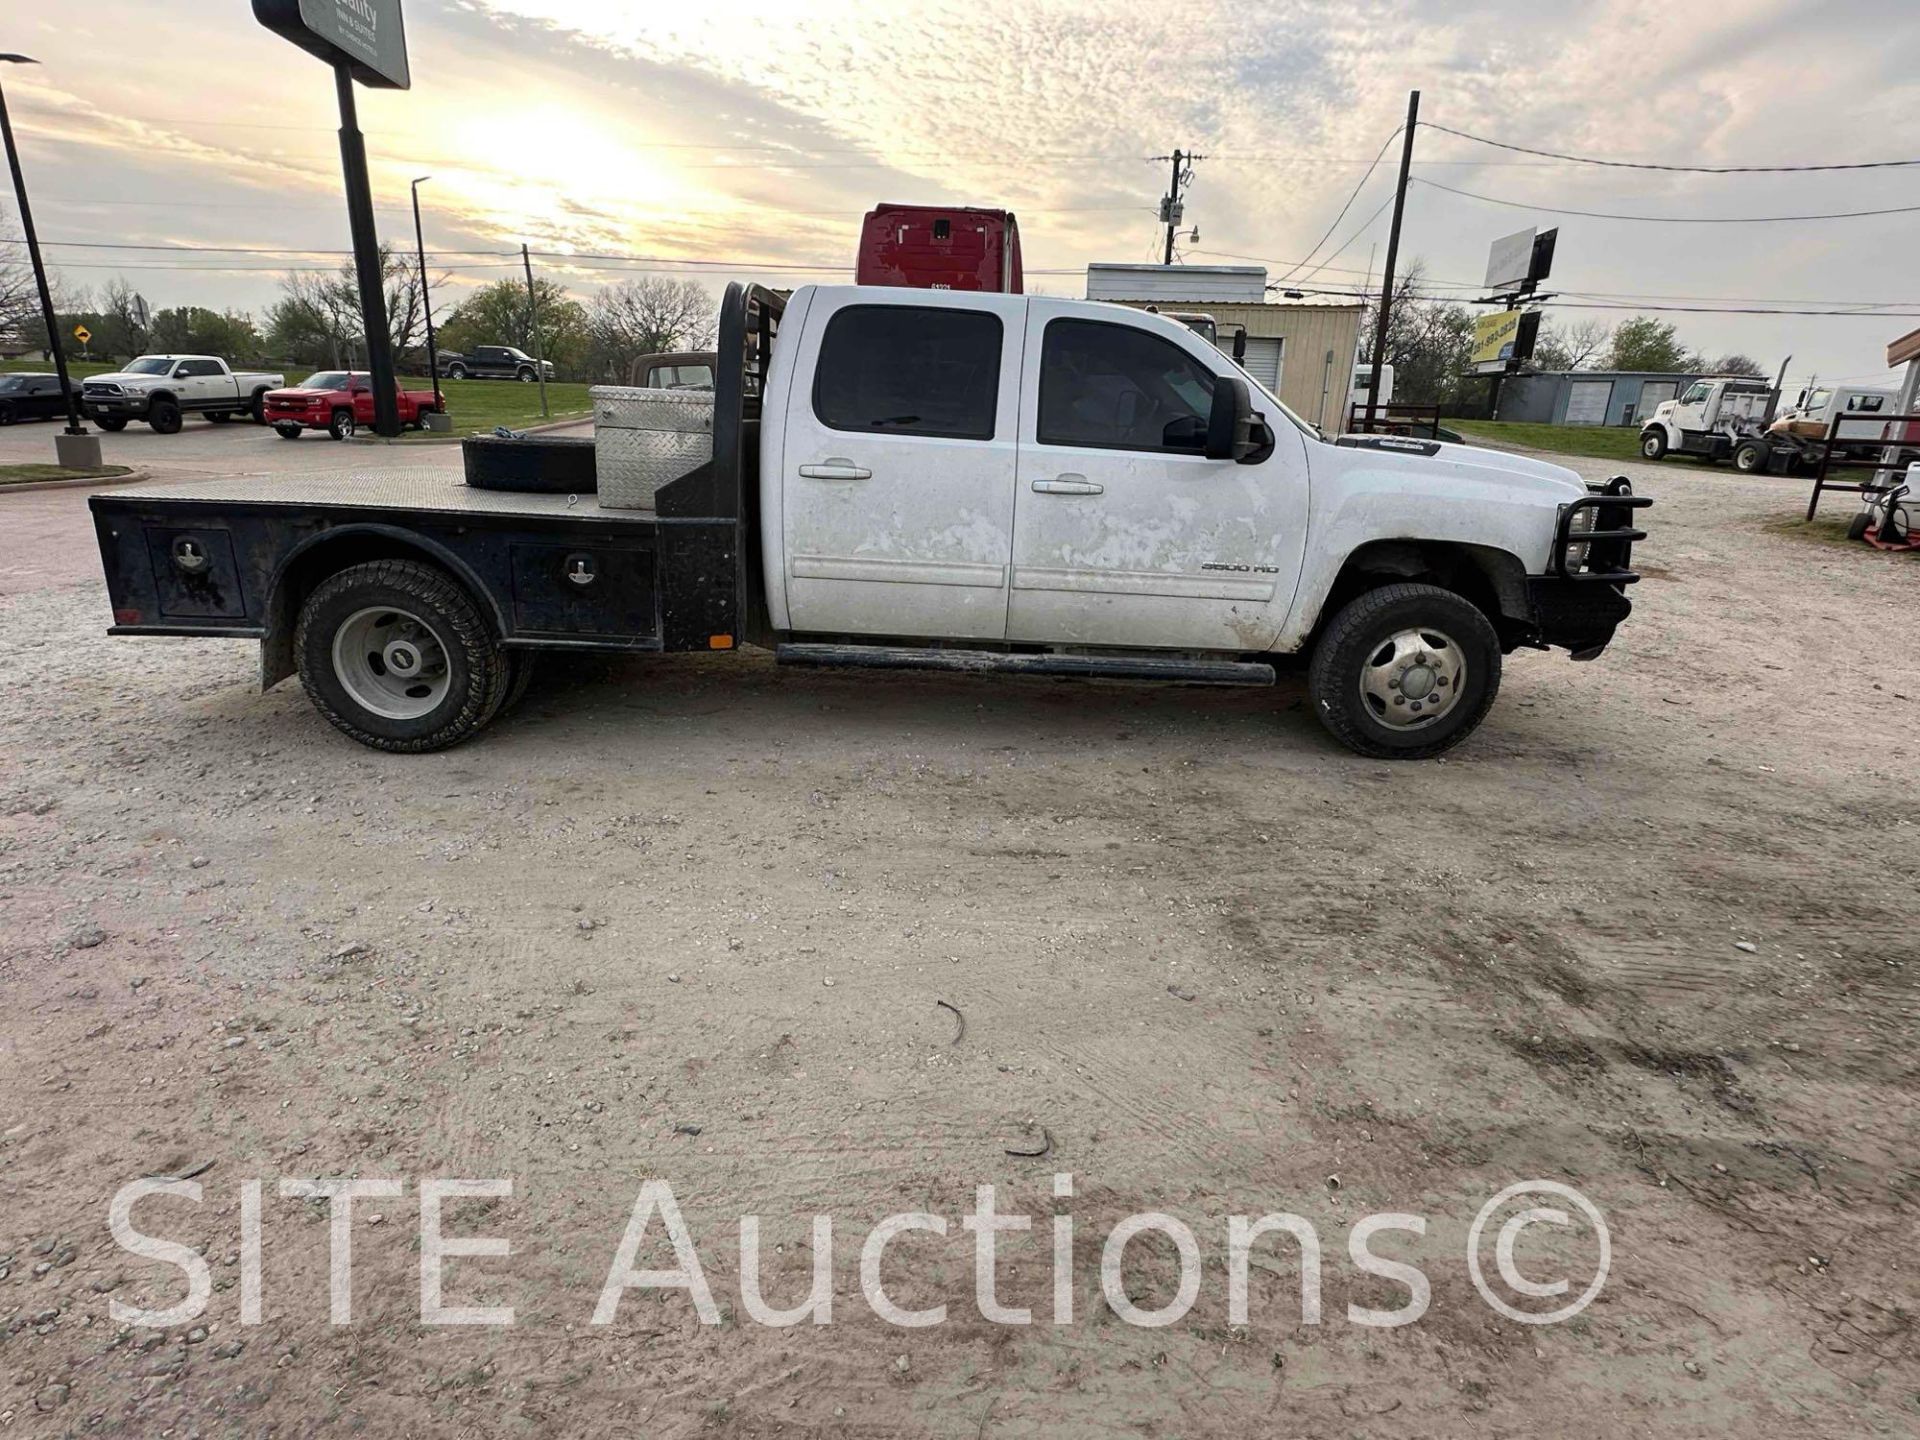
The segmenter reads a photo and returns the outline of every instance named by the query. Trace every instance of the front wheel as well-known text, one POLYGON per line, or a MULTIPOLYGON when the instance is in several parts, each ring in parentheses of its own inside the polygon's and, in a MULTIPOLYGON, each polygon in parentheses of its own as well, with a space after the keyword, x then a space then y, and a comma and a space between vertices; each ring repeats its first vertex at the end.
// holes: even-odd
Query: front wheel
POLYGON ((357 426, 354 413, 347 409, 336 409, 332 414, 327 431, 335 441, 350 440, 356 432, 357 426))
POLYGON ((447 371, 447 378, 454 380, 463 380, 467 378, 468 372, 464 365, 456 363, 450 366, 447 371))
POLYGON ((514 674, 474 600, 444 572, 417 561, 385 560, 353 566, 323 581, 303 605, 294 642, 302 683, 316 708, 340 731, 366 745, 390 752, 417 753, 445 748, 471 737, 501 709, 514 674))
POLYGON ((160 400, 152 403, 149 409, 148 422, 151 429, 157 434, 170 435, 177 433, 181 430, 183 421, 182 413, 177 403, 170 400, 160 400))
POLYGON ((525 384, 534 383, 536 377, 534 372, 531 368, 523 367, 516 372, 516 377, 519 382, 525 384))
POLYGON ((1654 427, 1643 432, 1640 443, 1641 454, 1648 460, 1657 461, 1663 459, 1668 452, 1668 446, 1666 436, 1663 430, 1654 427))
POLYGON ((1423 759, 1449 749, 1477 728, 1498 693, 1502 655, 1494 629, 1480 609, 1453 592, 1426 584, 1394 584, 1367 592, 1344 606, 1321 636, 1309 667, 1308 693, 1315 714, 1335 737, 1358 754, 1379 758, 1423 759))

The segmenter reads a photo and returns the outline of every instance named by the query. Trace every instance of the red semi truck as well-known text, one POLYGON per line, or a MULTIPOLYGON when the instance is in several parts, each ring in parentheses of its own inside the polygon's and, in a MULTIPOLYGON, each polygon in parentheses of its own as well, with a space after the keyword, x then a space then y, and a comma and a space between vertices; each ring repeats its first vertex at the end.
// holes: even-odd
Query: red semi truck
POLYGON ((1008 211, 966 207, 917 206, 881 203, 865 216, 858 251, 855 283, 865 285, 1018 294, 1024 291, 1018 227, 1014 215, 1008 211))

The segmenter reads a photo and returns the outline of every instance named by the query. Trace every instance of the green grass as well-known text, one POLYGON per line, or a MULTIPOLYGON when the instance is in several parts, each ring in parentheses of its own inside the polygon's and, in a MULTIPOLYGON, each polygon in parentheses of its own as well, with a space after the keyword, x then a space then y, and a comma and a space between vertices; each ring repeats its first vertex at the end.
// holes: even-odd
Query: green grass
MULTIPOLYGON (((509 381, 442 380, 441 391, 456 434, 490 431, 499 424, 518 429, 568 418, 584 418, 592 411, 585 384, 550 382, 546 387, 551 414, 543 418, 540 409, 540 386, 509 381)), ((404 381, 405 388, 430 388, 431 382, 425 379, 404 381)))
POLYGON ((32 463, 0 466, 0 486, 60 480, 95 479, 113 478, 131 473, 129 466, 108 466, 86 469, 70 469, 51 464, 32 463))
POLYGON ((1640 460, 1638 428, 1631 427, 1575 426, 1457 419, 1444 422, 1470 439, 1506 443, 1559 454, 1614 460, 1640 460))

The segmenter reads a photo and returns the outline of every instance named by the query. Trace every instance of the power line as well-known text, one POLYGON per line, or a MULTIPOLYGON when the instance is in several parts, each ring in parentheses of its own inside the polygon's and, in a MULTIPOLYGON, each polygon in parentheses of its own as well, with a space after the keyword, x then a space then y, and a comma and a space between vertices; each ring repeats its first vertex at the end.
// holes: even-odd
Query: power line
POLYGON ((1920 159, 1790 165, 1703 166, 1615 160, 1581 156, 1528 147, 1489 138, 1430 122, 1421 122, 1424 127, 1474 142, 1514 152, 1549 158, 1564 162, 1613 168, 1683 173, 1726 174, 1770 173, 1795 173, 1864 170, 1920 166, 1920 159))
POLYGON ((1505 207, 1558 215, 1650 223, 1681 224, 1757 224, 1848 219, 1914 213, 1920 213, 1920 205, 1858 211, 1792 215, 1729 217, 1679 217, 1591 211, 1492 197, 1458 189, 1415 176, 1414 183, 1455 195, 1505 207))
POLYGON ((1345 217, 1354 201, 1395 139, 1403 133, 1405 126, 1400 126, 1388 136, 1326 231, 1304 259, 1283 275, 1277 283, 1283 283, 1313 258, 1345 217))

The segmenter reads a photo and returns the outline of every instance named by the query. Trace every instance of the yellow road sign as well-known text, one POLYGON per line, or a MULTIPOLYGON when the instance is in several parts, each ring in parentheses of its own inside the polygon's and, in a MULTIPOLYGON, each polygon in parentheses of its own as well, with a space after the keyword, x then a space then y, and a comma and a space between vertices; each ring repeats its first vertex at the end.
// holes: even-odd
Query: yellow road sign
POLYGON ((83 345, 89 344, 91 337, 91 332, 83 325, 75 325, 73 332, 74 337, 83 345))

